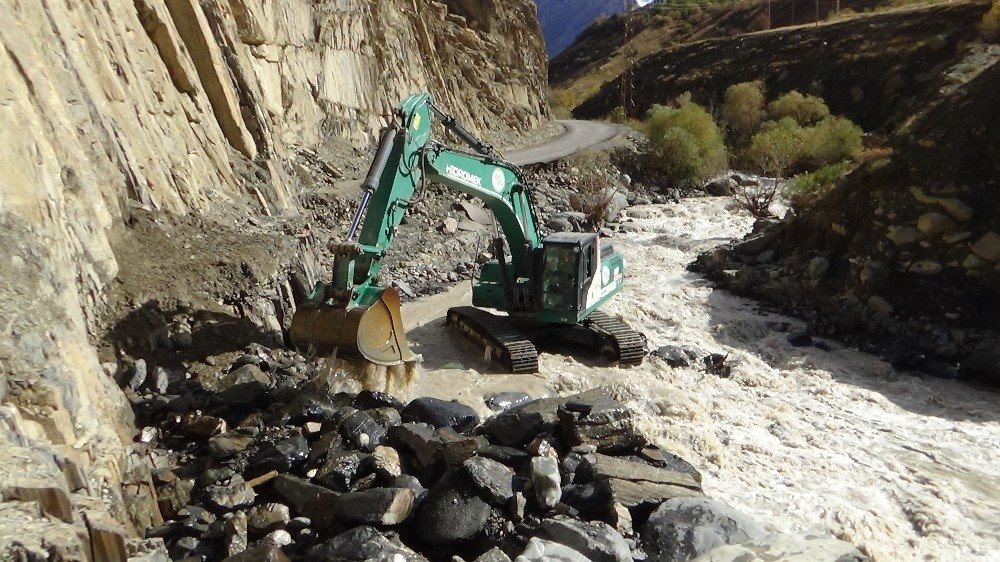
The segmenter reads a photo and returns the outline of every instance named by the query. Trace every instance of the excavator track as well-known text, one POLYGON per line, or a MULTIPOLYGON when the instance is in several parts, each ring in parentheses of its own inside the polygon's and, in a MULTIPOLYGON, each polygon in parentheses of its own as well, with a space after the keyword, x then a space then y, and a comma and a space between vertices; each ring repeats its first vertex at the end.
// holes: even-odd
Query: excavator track
POLYGON ((634 330, 616 318, 599 311, 594 311, 581 324, 599 334, 603 342, 602 353, 619 362, 619 366, 633 366, 641 364, 646 354, 646 339, 645 335, 634 330))
POLYGON ((457 328, 475 342, 485 347, 493 360, 498 362, 513 373, 538 373, 538 353, 533 343, 520 331, 510 324, 507 317, 495 315, 483 310, 469 306, 449 308, 446 323, 457 328))

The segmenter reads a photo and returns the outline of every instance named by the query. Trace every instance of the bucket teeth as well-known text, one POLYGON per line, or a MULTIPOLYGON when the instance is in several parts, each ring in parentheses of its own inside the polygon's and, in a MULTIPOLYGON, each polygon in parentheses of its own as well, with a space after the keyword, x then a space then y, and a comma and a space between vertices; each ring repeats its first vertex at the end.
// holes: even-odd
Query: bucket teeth
POLYGON ((415 361, 418 357, 410 350, 401 319, 399 294, 395 289, 389 288, 383 290, 378 300, 368 306, 337 307, 324 304, 306 303, 297 310, 293 317, 290 332, 292 343, 300 351, 318 356, 343 355, 360 356, 373 363, 390 366, 415 361))

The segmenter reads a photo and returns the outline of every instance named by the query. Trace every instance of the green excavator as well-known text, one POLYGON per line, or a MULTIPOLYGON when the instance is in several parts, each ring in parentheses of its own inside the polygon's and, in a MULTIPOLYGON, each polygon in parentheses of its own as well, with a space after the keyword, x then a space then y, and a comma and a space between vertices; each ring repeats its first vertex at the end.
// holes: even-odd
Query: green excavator
POLYGON ((407 97, 395 111, 394 123, 382 131, 377 152, 362 186, 361 201, 350 226, 346 242, 333 245, 334 261, 331 283, 320 282, 293 316, 289 335, 295 348, 319 356, 356 354, 373 363, 390 366, 417 360, 405 337, 398 291, 378 285, 379 268, 417 191, 426 179, 480 199, 492 213, 502 235, 493 240, 493 259, 483 264, 472 292, 472 305, 449 308, 446 321, 484 348, 488 357, 515 373, 538 372, 537 345, 558 341, 586 345, 623 366, 640 364, 646 352, 645 337, 614 318, 596 309, 623 288, 623 260, 609 242, 592 233, 558 233, 540 237, 531 196, 520 170, 434 105, 427 92, 407 97), (432 138, 431 124, 435 117, 475 152, 451 148, 432 138))

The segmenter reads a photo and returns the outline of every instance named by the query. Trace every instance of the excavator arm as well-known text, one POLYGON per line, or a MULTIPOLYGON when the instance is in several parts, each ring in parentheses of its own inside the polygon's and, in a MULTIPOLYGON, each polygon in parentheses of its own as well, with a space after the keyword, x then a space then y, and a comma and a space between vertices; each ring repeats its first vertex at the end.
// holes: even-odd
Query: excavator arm
POLYGON ((362 186, 361 201, 351 223, 346 242, 334 245, 333 277, 330 283, 318 283, 309 299, 293 317, 291 335, 295 346, 321 354, 330 354, 340 350, 359 353, 372 362, 389 366, 414 359, 405 338, 399 311, 399 295, 394 289, 378 286, 376 279, 386 252, 391 245, 421 183, 425 179, 437 182, 483 201, 495 217, 510 250, 511 260, 507 263, 499 243, 500 283, 509 294, 516 280, 530 278, 534 252, 540 247, 541 242, 531 201, 518 169, 505 161, 488 145, 478 140, 452 118, 434 106, 428 93, 409 96, 395 111, 395 122, 382 131, 377 152, 362 186), (431 126, 434 116, 475 152, 460 151, 432 140, 431 126))

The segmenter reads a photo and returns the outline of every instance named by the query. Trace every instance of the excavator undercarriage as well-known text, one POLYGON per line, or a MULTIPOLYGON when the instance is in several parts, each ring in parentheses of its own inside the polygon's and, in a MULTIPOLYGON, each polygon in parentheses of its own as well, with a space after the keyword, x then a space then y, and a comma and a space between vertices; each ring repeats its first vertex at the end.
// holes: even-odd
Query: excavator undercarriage
POLYGON ((499 364, 512 373, 538 373, 538 349, 560 344, 599 351, 600 356, 623 367, 640 365, 647 352, 645 336, 629 327, 619 320, 602 312, 594 312, 578 325, 541 323, 528 319, 496 314, 476 307, 464 306, 449 308, 445 322, 483 348, 487 358, 499 364))

